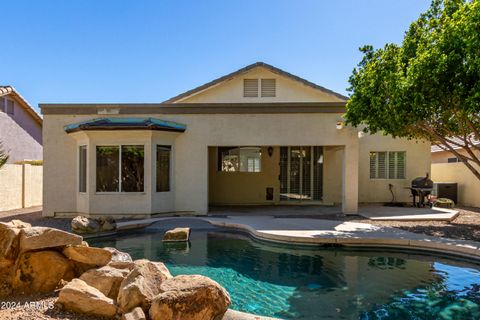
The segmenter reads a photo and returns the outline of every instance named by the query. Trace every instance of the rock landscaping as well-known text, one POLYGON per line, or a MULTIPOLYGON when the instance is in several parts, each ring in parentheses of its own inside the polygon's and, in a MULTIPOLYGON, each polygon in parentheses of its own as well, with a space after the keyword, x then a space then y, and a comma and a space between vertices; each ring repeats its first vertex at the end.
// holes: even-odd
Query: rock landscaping
POLYGON ((89 247, 80 236, 52 228, 32 226, 17 220, 0 224, 0 298, 7 298, 13 295, 58 294, 53 309, 76 313, 83 317, 98 317, 114 319, 137 320, 147 319, 158 320, 178 319, 193 320, 221 320, 231 304, 229 295, 224 288, 214 281, 206 277, 198 275, 182 275, 173 277, 162 262, 154 262, 144 259, 133 261, 129 255, 114 248, 99 248, 89 247))
POLYGON ((171 230, 169 230, 165 233, 162 241, 168 242, 187 241, 189 240, 190 230, 190 228, 186 227, 182 227, 184 228, 175 228, 171 230))
POLYGON ((79 234, 91 234, 101 232, 107 232, 116 230, 116 223, 114 219, 110 217, 90 218, 82 216, 78 216, 73 218, 71 222, 71 228, 74 233, 79 234))

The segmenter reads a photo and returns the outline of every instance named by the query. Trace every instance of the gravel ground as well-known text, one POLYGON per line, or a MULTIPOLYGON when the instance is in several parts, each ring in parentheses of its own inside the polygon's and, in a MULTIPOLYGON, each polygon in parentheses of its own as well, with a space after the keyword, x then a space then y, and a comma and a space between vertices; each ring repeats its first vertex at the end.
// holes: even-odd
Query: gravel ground
POLYGON ((48 320, 52 319, 59 320, 59 319, 66 320, 98 320, 104 318, 88 316, 62 310, 54 304, 58 294, 48 294, 50 295, 22 296, 13 296, 0 300, 0 319, 5 320, 48 320))
POLYGON ((7 222, 13 219, 18 219, 31 224, 35 226, 40 226, 51 227, 71 232, 71 228, 70 225, 71 219, 67 218, 60 218, 42 217, 42 207, 31 207, 33 208, 20 209, 16 210, 6 211, 0 212, 0 222, 7 222))
POLYGON ((480 243, 480 208, 463 208, 455 208, 460 211, 459 215, 451 222, 445 221, 378 221, 370 220, 360 216, 337 217, 328 217, 329 219, 336 220, 351 221, 371 224, 380 226, 393 227, 412 232, 434 236, 455 239, 479 241, 480 243))

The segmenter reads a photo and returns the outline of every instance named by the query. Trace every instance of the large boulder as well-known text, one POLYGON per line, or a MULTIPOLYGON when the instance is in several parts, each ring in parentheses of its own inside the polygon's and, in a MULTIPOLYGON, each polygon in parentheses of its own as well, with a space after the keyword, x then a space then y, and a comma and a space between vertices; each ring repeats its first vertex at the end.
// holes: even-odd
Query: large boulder
POLYGON ((80 236, 73 234, 60 230, 52 228, 44 227, 32 227, 28 228, 21 229, 20 236, 19 247, 21 252, 31 251, 36 250, 43 249, 56 248, 63 247, 69 245, 81 245, 83 238, 80 236))
POLYGON ((72 231, 78 234, 84 234, 95 233, 99 232, 101 228, 100 224, 97 220, 81 216, 76 216, 78 217, 73 218, 71 222, 71 225, 72 231))
POLYGON ((70 281, 74 276, 72 266, 68 260, 58 252, 54 251, 40 251, 36 252, 27 252, 20 255, 16 263, 14 277, 12 283, 12 287, 16 292, 27 293, 42 293, 53 292, 62 280, 70 281))
POLYGON ((117 314, 117 308, 113 299, 106 297, 103 293, 79 279, 73 279, 70 283, 66 284, 60 291, 57 303, 61 305, 64 309, 75 312, 89 315, 112 318, 117 314))
POLYGON ((128 253, 120 251, 118 249, 111 247, 104 247, 103 249, 108 251, 112 253, 111 263, 112 262, 133 262, 132 258, 131 257, 128 253))
POLYGON ((15 260, 0 259, 0 298, 5 298, 11 295, 12 293, 12 282, 14 274, 14 266, 15 260))
POLYGON ((15 228, 21 229, 26 228, 32 227, 33 226, 29 223, 24 222, 20 220, 14 219, 7 223, 5 223, 15 228))
POLYGON ((100 228, 102 232, 115 231, 117 227, 116 222, 112 217, 101 217, 97 219, 97 220, 100 226, 100 228))
POLYGON ((12 226, 7 223, 0 223, 0 259, 15 259, 18 252, 19 243, 19 239, 20 229, 16 228, 12 226))
POLYGON ((128 269, 117 269, 109 266, 105 266, 97 269, 91 269, 81 275, 79 278, 89 285, 96 288, 106 296, 112 299, 116 300, 122 280, 128 275, 129 271, 128 269))
POLYGON ((105 266, 111 261, 112 257, 112 253, 109 251, 104 249, 92 247, 87 247, 80 245, 74 246, 68 246, 63 249, 63 254, 70 259, 81 263, 98 266, 105 266))
POLYGON ((152 299, 161 292, 160 287, 161 283, 166 280, 172 278, 171 274, 164 264, 159 262, 152 262, 145 259, 136 260, 133 268, 124 280, 122 281, 117 299, 117 303, 124 313, 130 311, 139 305, 144 311, 148 311, 152 299))
POLYGON ((123 314, 121 320, 146 320, 146 318, 145 314, 141 308, 140 307, 136 307, 131 311, 127 313, 123 314))
POLYGON ((149 313, 152 320, 172 320, 176 319, 189 320, 220 320, 228 309, 231 302, 229 295, 225 289, 216 282, 207 277, 199 275, 181 275, 164 281, 161 286, 161 293, 154 298, 149 313))
POLYGON ((28 228, 32 226, 27 223, 23 222, 19 220, 13 220, 7 223, 0 222, 0 259, 16 259, 19 249, 19 236, 21 229, 28 228))
POLYGON ((175 228, 171 230, 169 230, 164 234, 163 239, 162 241, 171 242, 184 241, 188 241, 189 239, 190 232, 190 228, 186 227, 182 228, 175 228))

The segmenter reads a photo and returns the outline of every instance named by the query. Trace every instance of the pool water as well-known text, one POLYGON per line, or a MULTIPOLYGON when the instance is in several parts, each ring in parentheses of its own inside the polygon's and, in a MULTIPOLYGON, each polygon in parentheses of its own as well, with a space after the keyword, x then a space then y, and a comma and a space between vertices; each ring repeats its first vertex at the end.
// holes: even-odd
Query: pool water
POLYGON ((253 240, 248 235, 213 228, 192 229, 190 243, 162 243, 163 229, 154 227, 140 233, 131 233, 108 238, 99 238, 88 242, 93 246, 111 246, 131 254, 134 259, 144 258, 165 263, 173 275, 184 274, 202 274, 215 280, 227 289, 232 299, 232 309, 261 315, 288 319, 480 319, 480 266, 464 261, 432 256, 422 253, 391 251, 384 249, 351 249, 279 245, 253 240))

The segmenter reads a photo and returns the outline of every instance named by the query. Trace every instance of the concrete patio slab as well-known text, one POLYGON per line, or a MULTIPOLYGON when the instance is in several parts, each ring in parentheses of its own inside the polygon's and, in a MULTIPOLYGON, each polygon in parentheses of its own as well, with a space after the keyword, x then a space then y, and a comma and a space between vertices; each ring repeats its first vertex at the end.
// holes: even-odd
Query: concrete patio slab
POLYGON ((480 260, 480 242, 435 237, 417 233, 410 232, 396 228, 372 225, 367 223, 362 223, 321 219, 297 218, 278 218, 271 216, 229 216, 225 217, 166 217, 117 223, 118 231, 131 229, 137 227, 141 227, 162 221, 167 224, 173 220, 185 225, 197 221, 203 221, 219 227, 224 227, 244 231, 256 238, 269 241, 297 244, 306 244, 356 246, 390 247, 441 252, 467 257, 480 260))
POLYGON ((439 208, 424 208, 402 207, 369 206, 364 206, 359 208, 358 214, 371 220, 384 221, 452 221, 458 216, 459 212, 458 210, 439 208))
POLYGON ((336 244, 348 246, 364 246, 408 248, 454 254, 480 260, 480 243, 474 241, 458 240, 429 236, 422 234, 414 233, 395 228, 371 225, 366 223, 359 223, 317 219, 300 219, 265 217, 236 216, 224 218, 202 218, 215 226, 228 227, 243 230, 260 239, 267 240, 303 244, 336 244))

